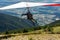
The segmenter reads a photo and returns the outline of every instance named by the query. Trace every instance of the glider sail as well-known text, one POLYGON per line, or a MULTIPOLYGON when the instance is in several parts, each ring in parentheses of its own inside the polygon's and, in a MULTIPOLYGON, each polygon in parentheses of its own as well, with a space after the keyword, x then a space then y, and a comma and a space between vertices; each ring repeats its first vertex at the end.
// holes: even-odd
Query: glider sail
POLYGON ((30 2, 21 2, 19 3, 13 4, 8 6, 2 7, 1 6, 0 10, 4 10, 17 8, 29 7, 41 6, 60 6, 60 4, 54 3, 42 3, 30 2), (26 3, 29 5, 28 7, 26 4, 26 3))

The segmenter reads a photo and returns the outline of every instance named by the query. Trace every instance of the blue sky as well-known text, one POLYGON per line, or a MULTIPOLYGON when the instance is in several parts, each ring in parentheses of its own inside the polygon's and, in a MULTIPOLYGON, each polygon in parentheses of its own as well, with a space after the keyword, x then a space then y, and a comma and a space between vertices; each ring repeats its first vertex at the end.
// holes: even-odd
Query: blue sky
POLYGON ((38 2, 60 2, 60 0, 0 0, 0 2, 16 2, 23 1, 21 2, 25 1, 29 1, 38 2))

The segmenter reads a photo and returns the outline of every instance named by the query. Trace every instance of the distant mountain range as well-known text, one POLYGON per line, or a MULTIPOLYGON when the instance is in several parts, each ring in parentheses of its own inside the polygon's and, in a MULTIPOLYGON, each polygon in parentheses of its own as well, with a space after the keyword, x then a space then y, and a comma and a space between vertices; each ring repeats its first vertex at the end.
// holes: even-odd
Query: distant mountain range
POLYGON ((0 32, 3 32, 9 30, 7 31, 12 30, 18 29, 29 28, 38 26, 36 22, 34 26, 32 22, 32 21, 26 19, 22 19, 17 17, 6 14, 0 13, 0 32))

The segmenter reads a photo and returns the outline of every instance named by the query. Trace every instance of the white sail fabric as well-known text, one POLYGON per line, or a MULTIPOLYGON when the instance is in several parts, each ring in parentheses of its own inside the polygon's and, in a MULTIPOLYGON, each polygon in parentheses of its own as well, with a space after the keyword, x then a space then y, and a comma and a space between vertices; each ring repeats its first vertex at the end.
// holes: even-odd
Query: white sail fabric
POLYGON ((17 8, 29 7, 40 6, 52 4, 56 4, 54 3, 43 3, 31 2, 21 2, 19 3, 13 4, 8 6, 2 7, 1 6, 0 10, 4 10, 17 8), (28 3, 28 7, 27 5, 28 3))

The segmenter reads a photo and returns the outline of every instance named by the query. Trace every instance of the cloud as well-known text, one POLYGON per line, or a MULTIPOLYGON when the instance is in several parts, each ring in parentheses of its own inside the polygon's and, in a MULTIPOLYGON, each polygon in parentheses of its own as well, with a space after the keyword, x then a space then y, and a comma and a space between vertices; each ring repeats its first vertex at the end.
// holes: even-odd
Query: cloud
POLYGON ((34 19, 36 19, 40 26, 40 24, 48 24, 54 21, 55 20, 53 20, 55 16, 56 18, 56 15, 44 14, 35 14, 33 15, 34 19))
POLYGON ((56 20, 60 20, 60 18, 56 18, 56 20))
POLYGON ((51 19, 55 17, 57 15, 45 14, 34 14, 33 17, 36 18, 43 18, 41 19, 46 18, 47 18, 51 19))
POLYGON ((60 0, 54 0, 54 2, 60 2, 60 0))

